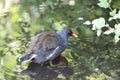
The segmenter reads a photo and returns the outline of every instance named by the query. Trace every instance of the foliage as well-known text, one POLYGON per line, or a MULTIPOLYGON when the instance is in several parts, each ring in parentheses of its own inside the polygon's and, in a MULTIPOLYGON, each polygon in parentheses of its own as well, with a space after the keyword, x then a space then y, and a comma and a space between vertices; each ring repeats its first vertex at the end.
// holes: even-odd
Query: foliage
POLYGON ((92 24, 92 30, 97 30, 97 36, 100 36, 102 32, 105 32, 104 33, 104 34, 109 35, 112 33, 116 34, 114 36, 114 40, 116 43, 120 40, 119 35, 120 37, 120 23, 118 21, 120 18, 120 12, 119 8, 117 13, 117 9, 112 9, 110 5, 111 1, 111 0, 106 1, 108 0, 98 0, 101 1, 97 4, 101 7, 107 9, 107 8, 110 9, 109 13, 110 17, 105 21, 105 19, 104 18, 94 19, 91 24, 92 24), (116 21, 113 27, 108 24, 108 23, 112 21, 113 20, 115 20, 116 21), (104 27, 108 29, 104 31, 103 31, 102 31, 102 27, 103 29, 104 27))
POLYGON ((18 58, 26 52, 28 47, 29 43, 33 36, 40 32, 47 31, 55 32, 60 30, 64 27, 68 27, 73 29, 78 35, 80 37, 76 38, 70 38, 68 48, 64 51, 63 55, 66 56, 66 57, 69 62, 69 66, 74 68, 75 69, 75 73, 70 77, 70 80, 119 80, 120 78, 120 68, 119 70, 120 64, 120 47, 119 43, 120 29, 120 13, 119 6, 120 0, 98 0, 85 0, 0 0, 0 73, 0 79, 3 80, 32 80, 30 77, 21 75, 20 76, 19 72, 27 67, 27 64, 23 64, 22 67, 18 61, 18 58), (87 24, 87 26, 85 25, 83 24, 87 24), (97 35, 96 37, 96 33, 97 31, 97 35), (116 42, 116 44, 113 43, 116 42), (90 26, 92 27, 87 27, 90 26))

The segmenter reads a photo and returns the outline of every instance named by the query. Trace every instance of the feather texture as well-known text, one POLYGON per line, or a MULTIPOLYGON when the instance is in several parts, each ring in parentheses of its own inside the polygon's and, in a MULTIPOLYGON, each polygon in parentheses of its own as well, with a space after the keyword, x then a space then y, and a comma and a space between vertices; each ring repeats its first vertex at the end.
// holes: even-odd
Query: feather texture
POLYGON ((41 33, 37 35, 33 38, 29 47, 28 50, 24 56, 19 59, 20 62, 22 62, 26 60, 30 60, 30 59, 35 62, 37 62, 37 63, 46 61, 55 59, 57 57, 66 49, 68 42, 68 37, 71 36, 72 36, 72 31, 69 29, 65 29, 59 33, 53 33, 47 32, 41 33))

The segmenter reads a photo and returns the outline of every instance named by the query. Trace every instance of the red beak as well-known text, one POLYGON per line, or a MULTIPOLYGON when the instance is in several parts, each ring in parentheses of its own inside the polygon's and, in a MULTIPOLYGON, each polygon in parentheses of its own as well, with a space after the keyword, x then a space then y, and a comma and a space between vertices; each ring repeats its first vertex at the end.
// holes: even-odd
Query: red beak
POLYGON ((72 34, 73 37, 78 37, 77 34, 76 35, 73 31, 72 34))

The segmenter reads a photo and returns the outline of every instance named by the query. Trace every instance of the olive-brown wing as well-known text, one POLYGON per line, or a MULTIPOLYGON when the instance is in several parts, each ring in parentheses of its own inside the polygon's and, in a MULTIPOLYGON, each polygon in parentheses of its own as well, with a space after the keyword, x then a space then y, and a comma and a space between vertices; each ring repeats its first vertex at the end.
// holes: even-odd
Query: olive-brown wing
POLYGON ((47 60, 52 60, 56 57, 57 57, 58 52, 59 48, 59 40, 56 34, 50 34, 46 35, 46 37, 43 42, 42 45, 43 57, 47 60))
POLYGON ((57 35, 53 33, 47 33, 49 32, 45 33, 41 33, 35 36, 31 42, 30 46, 28 50, 29 53, 32 54, 37 54, 41 57, 39 58, 46 58, 51 55, 50 59, 52 56, 52 55, 55 56, 56 48, 58 49, 58 45, 59 47, 58 42, 59 41, 57 35))

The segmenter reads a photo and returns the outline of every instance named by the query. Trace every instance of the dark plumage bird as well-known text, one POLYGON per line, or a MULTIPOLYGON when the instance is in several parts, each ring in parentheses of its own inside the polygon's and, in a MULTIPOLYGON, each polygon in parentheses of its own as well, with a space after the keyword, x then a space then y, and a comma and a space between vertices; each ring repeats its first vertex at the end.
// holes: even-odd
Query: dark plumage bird
POLYGON ((66 48, 68 44, 68 37, 71 36, 77 37, 77 36, 74 32, 73 33, 71 29, 65 28, 60 32, 58 33, 53 33, 47 32, 41 33, 35 36, 31 42, 31 43, 26 54, 19 59, 20 63, 21 62, 28 60, 32 60, 32 61, 37 63, 44 62, 50 60, 52 60, 59 56, 66 48))

